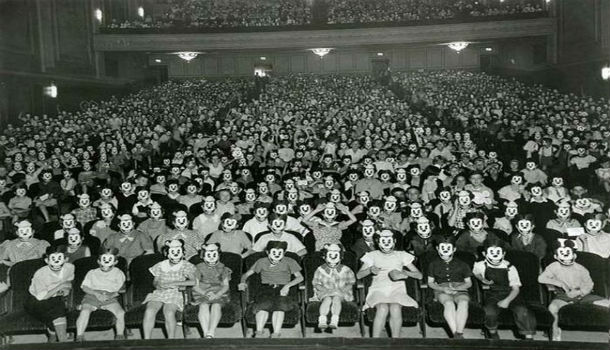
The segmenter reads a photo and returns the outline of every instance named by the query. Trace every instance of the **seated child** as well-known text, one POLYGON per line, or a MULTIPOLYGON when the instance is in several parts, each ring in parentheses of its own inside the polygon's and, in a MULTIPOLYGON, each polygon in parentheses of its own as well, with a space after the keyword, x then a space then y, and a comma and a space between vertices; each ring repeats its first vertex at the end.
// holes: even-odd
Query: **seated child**
POLYGON ((63 342, 67 341, 67 312, 64 299, 70 292, 74 275, 74 265, 68 262, 66 255, 67 246, 61 245, 55 245, 47 248, 45 255, 45 261, 47 265, 39 269, 34 273, 24 305, 25 311, 32 317, 38 320, 46 325, 49 335, 49 341, 52 342, 58 341, 63 342))
POLYGON ((514 223, 517 234, 511 236, 511 245, 514 250, 529 252, 535 255, 541 260, 546 256, 547 244, 543 237, 535 233, 535 227, 534 220, 531 214, 524 215, 520 214, 515 217, 514 223))
POLYGON ((166 242, 163 251, 167 259, 156 264, 149 269, 150 273, 154 276, 154 282, 155 290, 147 295, 143 302, 146 306, 143 322, 143 331, 144 339, 150 339, 155 323, 156 316, 159 310, 163 309, 167 334, 169 339, 175 338, 176 318, 176 312, 184 309, 184 299, 179 287, 193 286, 195 282, 196 269, 194 265, 184 259, 185 244, 183 240, 172 240, 166 242))
POLYGON ((585 233, 577 237, 576 244, 577 250, 592 253, 600 256, 604 258, 610 257, 610 233, 602 231, 603 224, 606 219, 605 215, 590 213, 585 215, 585 233))
POLYGON ((370 275, 374 275, 366 297, 365 308, 375 307, 376 311, 372 333, 372 337, 380 337, 382 330, 385 326, 389 314, 390 320, 391 337, 400 337, 400 330, 402 326, 402 306, 416 307, 417 303, 407 292, 404 280, 408 278, 422 279, 422 274, 414 265, 415 257, 407 252, 395 250, 397 234, 389 230, 383 230, 375 236, 378 249, 365 254, 361 259, 362 265, 357 275, 357 279, 362 279, 370 275), (409 271, 404 270, 405 266, 409 271))
POLYGON ((115 340, 122 340, 126 338, 124 334, 125 328, 124 311, 118 300, 119 293, 126 281, 126 276, 120 269, 116 267, 118 260, 118 249, 110 249, 103 252, 98 259, 99 268, 88 271, 81 285, 82 290, 85 292, 81 305, 80 313, 76 322, 76 341, 84 341, 84 333, 89 322, 90 314, 98 309, 107 310, 113 314, 116 319, 115 327, 116 331, 115 340))
POLYGON ((520 296, 520 291, 521 283, 517 269, 511 263, 504 259, 506 253, 505 248, 505 243, 498 239, 491 238, 486 240, 483 245, 483 252, 484 260, 476 262, 473 267, 473 275, 484 284, 489 286, 489 289, 484 291, 484 299, 485 325, 488 335, 492 339, 500 339, 497 332, 498 324, 498 317, 501 309, 509 309, 512 311, 519 333, 528 339, 532 339, 536 329, 536 319, 534 315, 526 306, 524 301, 520 296))
POLYGON ((454 257, 456 250, 455 240, 454 236, 447 235, 438 237, 435 241, 436 249, 440 258, 433 261, 428 265, 427 273, 428 277, 428 285, 434 292, 434 296, 437 301, 442 304, 444 310, 443 315, 455 339, 462 339, 465 326, 468 316, 468 311, 470 298, 468 290, 472 285, 471 277, 472 273, 469 266, 462 261, 454 257))
POLYGON ((329 244, 322 251, 322 255, 325 259, 325 263, 318 267, 314 274, 312 282, 314 293, 312 300, 321 302, 319 311, 318 326, 321 330, 328 328, 335 329, 338 327, 343 300, 349 302, 354 300, 353 293, 353 286, 356 281, 354 272, 348 267, 341 264, 344 252, 343 246, 336 244, 329 244), (328 315, 332 310, 332 314, 330 324, 328 322, 328 315))
POLYGON ((216 244, 209 244, 203 246, 200 252, 200 257, 204 261, 196 265, 196 283, 193 288, 193 296, 192 305, 199 305, 199 309, 198 318, 205 338, 214 338, 215 332, 222 315, 222 306, 230 301, 229 292, 229 282, 231 278, 232 270, 225 266, 220 260, 220 247, 216 244))
POLYGON ((591 294, 594 284, 589 272, 583 265, 575 262, 577 256, 574 252, 575 244, 572 240, 566 240, 562 239, 557 242, 554 251, 554 257, 556 261, 548 265, 538 278, 538 282, 549 286, 553 286, 559 289, 554 298, 549 304, 548 309, 554 317, 552 332, 553 341, 561 341, 561 330, 558 325, 558 314, 560 309, 565 306, 574 303, 582 303, 589 304, 604 305, 605 300, 600 296, 591 294))
POLYGON ((32 259, 37 259, 43 257, 50 244, 46 241, 35 238, 31 223, 26 219, 15 224, 17 227, 17 238, 5 241, 0 244, 0 265, 4 265, 9 268, 3 268, 0 266, 1 275, 0 276, 0 294, 9 288, 8 271, 10 267, 19 262, 32 259))
POLYGON ((91 252, 88 246, 83 243, 83 236, 80 230, 76 228, 72 228, 68 230, 67 243, 67 256, 71 261, 75 261, 82 258, 91 256, 91 252))
POLYGON ((239 286, 239 290, 245 290, 247 286, 246 282, 249 277, 256 273, 260 274, 261 284, 257 289, 252 291, 254 302, 254 310, 256 317, 256 328, 255 337, 262 337, 265 325, 269 317, 269 313, 272 313, 272 323, 273 331, 272 338, 277 338, 281 337, 281 331, 285 315, 285 312, 298 308, 294 295, 290 295, 290 289, 303 281, 300 265, 294 259, 284 256, 289 244, 284 241, 278 241, 272 240, 267 243, 266 248, 267 258, 261 258, 255 262, 253 266, 242 276, 239 286))
POLYGON ((11 212, 13 216, 13 221, 16 221, 21 218, 23 219, 28 216, 32 208, 32 199, 26 195, 27 189, 23 184, 15 189, 15 196, 10 199, 8 203, 8 207, 11 212))

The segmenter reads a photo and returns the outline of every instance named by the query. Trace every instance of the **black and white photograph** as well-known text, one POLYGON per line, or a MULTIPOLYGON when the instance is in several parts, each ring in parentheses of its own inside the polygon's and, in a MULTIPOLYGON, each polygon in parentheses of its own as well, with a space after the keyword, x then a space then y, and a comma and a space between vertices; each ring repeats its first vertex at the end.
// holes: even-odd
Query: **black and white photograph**
POLYGON ((610 339, 610 0, 0 0, 0 350, 236 350, 352 350, 608 350, 610 339))

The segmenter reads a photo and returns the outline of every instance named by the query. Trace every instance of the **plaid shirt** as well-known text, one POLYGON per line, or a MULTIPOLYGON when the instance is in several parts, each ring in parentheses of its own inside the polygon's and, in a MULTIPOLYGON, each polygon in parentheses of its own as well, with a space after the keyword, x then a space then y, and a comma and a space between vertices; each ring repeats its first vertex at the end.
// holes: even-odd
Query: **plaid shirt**
POLYGON ((354 272, 347 266, 340 264, 334 268, 330 268, 326 263, 317 268, 313 276, 312 284, 314 291, 314 296, 310 299, 313 301, 320 301, 327 297, 338 296, 346 301, 350 301, 354 300, 353 295, 353 286, 356 281, 354 272))
POLYGON ((97 219, 97 211, 96 209, 92 207, 87 207, 89 208, 78 208, 73 210, 72 213, 75 217, 76 221, 80 223, 84 226, 87 222, 93 221, 97 219))

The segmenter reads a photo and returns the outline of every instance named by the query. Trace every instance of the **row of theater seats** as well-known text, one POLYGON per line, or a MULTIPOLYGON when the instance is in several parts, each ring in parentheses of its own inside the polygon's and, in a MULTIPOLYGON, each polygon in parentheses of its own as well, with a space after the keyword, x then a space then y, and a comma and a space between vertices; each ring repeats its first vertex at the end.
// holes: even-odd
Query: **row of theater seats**
MULTIPOLYGON (((35 271, 45 265, 43 259, 20 262, 11 268, 10 275, 12 288, 2 296, 2 313, 0 317, 0 335, 5 342, 10 335, 42 333, 46 331, 45 326, 28 315, 23 308, 31 279, 35 271)), ((126 311, 126 325, 128 329, 141 328, 145 307, 142 302, 153 289, 153 278, 148 269, 155 264, 163 260, 163 256, 155 254, 136 257, 127 269, 124 259, 117 266, 130 274, 130 279, 121 300, 126 311)), ((535 314, 539 330, 550 332, 552 317, 546 307, 552 296, 537 280, 541 267, 538 258, 531 253, 509 250, 506 257, 519 271, 522 284, 521 293, 528 306, 535 314)), ((251 308, 252 302, 247 292, 239 292, 237 288, 241 275, 265 253, 258 253, 243 259, 237 254, 222 253, 221 261, 232 270, 230 285, 231 301, 223 306, 220 326, 232 326, 240 322, 244 338, 249 327, 254 327, 255 318, 251 308)), ((313 290, 311 282, 315 271, 324 261, 319 254, 309 254, 302 258, 286 253, 301 263, 304 271, 305 281, 297 288, 292 288, 291 292, 299 301, 299 307, 287 313, 283 326, 290 328, 299 325, 305 338, 308 326, 314 326, 318 319, 319 302, 309 302, 313 290)), ((422 282, 410 278, 405 282, 408 293, 419 303, 419 308, 403 307, 403 327, 419 326, 422 336, 426 337, 426 325, 446 327, 443 315, 443 306, 434 300, 432 291, 422 282)), ((561 308, 559 324, 562 329, 591 330, 607 331, 610 323, 610 314, 606 309, 592 305, 574 304, 561 308)), ((339 326, 359 325, 362 337, 367 335, 366 328, 371 325, 375 315, 375 309, 362 310, 367 287, 371 280, 365 280, 354 285, 355 302, 344 302, 339 326)), ((579 253, 576 261, 588 269, 595 284, 593 293, 608 298, 610 294, 610 260, 589 253, 579 253)), ((79 313, 77 306, 83 296, 80 284, 88 271, 97 267, 97 256, 75 260, 75 278, 71 295, 67 299, 69 312, 68 317, 69 328, 73 330, 79 313)), ((470 291, 471 299, 467 328, 482 328, 484 319, 482 287, 476 281, 470 291)), ((109 311, 99 310, 92 314, 88 330, 112 329, 115 320, 109 311)), ((186 305, 185 311, 179 315, 185 336, 190 326, 196 327, 200 324, 197 317, 198 306, 186 305)), ((514 328, 513 316, 509 310, 503 310, 499 318, 500 328, 514 328)), ((433 251, 417 260, 419 268, 424 272, 429 262, 437 258, 433 251)), ((343 263, 357 272, 358 261, 351 252, 346 252, 343 263)), ((476 257, 468 253, 458 252, 456 256, 472 267, 476 257)), ((248 290, 254 290, 261 281, 256 273, 248 281, 248 290)), ((157 315, 157 326, 163 326, 163 312, 157 315)), ((195 264, 200 263, 200 258, 196 256, 190 260, 195 264)), ((184 292, 188 301, 190 292, 187 288, 184 292)), ((552 261, 543 261, 542 266, 552 261)))

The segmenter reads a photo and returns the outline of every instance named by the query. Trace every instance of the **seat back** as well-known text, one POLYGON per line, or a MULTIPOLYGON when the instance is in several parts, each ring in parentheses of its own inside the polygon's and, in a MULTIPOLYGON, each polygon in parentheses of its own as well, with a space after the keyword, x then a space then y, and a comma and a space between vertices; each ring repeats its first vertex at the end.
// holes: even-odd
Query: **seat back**
MULTIPOLYGON (((81 285, 87 273, 91 270, 95 269, 99 267, 98 262, 98 256, 92 256, 88 257, 82 258, 73 262, 75 269, 75 277, 73 281, 73 291, 74 299, 77 304, 81 303, 82 299, 85 294, 81 287, 81 285)), ((116 267, 120 269, 126 274, 127 269, 127 265, 126 261, 123 257, 119 257, 116 267)))
POLYGON ((12 266, 9 273, 11 285, 11 308, 13 312, 23 311, 24 304, 29 294, 29 289, 33 276, 37 270, 47 265, 43 259, 34 259, 20 262, 12 266))
POLYGON ((610 296, 610 289, 607 287, 610 279, 610 272, 608 260, 603 258, 598 255, 592 253, 578 252, 577 255, 576 262, 584 266, 588 271, 594 283, 594 287, 592 293, 606 298, 610 296))
POLYGON ((154 277, 150 272, 149 268, 162 261, 166 258, 162 255, 158 254, 151 254, 149 255, 145 255, 139 256, 132 260, 129 266, 129 269, 131 281, 131 303, 137 303, 143 301, 148 293, 150 293, 155 289, 153 285, 154 277))
POLYGON ((532 253, 523 251, 512 250, 508 250, 506 254, 505 259, 511 263, 517 269, 522 285, 520 289, 520 294, 526 301, 534 303, 543 304, 544 302, 541 285, 538 282, 538 277, 540 273, 540 263, 538 257, 532 253))

